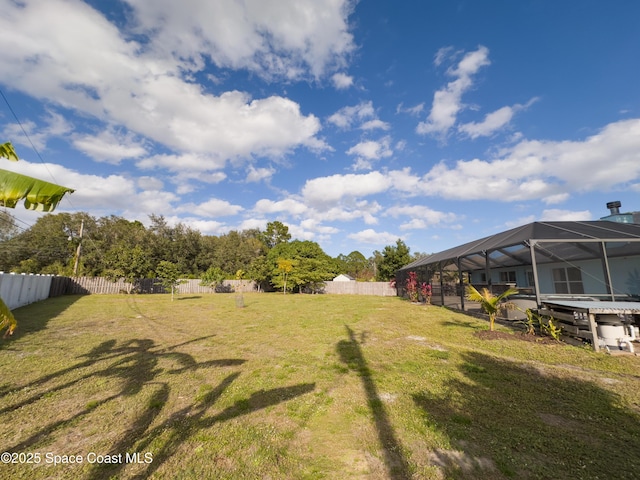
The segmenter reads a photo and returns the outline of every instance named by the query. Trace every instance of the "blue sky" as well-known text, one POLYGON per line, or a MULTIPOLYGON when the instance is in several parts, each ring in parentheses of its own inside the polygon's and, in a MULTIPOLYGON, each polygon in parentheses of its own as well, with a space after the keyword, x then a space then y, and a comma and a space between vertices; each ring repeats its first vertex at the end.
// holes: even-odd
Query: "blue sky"
MULTIPOLYGON (((608 214, 605 203, 620 199, 623 211, 640 210, 640 28, 640 3, 633 0, 599 1, 522 1, 245 0, 187 1, 157 0, 93 1, 63 0, 0 0, 0 86, 8 103, 0 99, 2 141, 12 141, 22 161, 2 163, 3 168, 75 188, 57 211, 86 211, 96 216, 117 215, 146 223, 153 212, 214 235, 245 228, 261 228, 276 219, 288 225, 295 238, 317 241, 331 256, 358 250, 367 256, 400 238, 415 251, 432 253, 535 220, 594 220, 608 214)), ((25 228, 42 215, 19 208, 11 211, 25 228)))

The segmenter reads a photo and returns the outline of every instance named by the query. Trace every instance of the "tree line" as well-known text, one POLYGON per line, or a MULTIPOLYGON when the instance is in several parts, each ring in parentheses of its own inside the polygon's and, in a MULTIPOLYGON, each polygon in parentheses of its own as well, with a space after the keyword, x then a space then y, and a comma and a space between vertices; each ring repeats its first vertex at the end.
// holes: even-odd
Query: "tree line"
POLYGON ((205 278, 214 283, 216 279, 244 278, 255 281, 261 288, 295 291, 314 290, 340 273, 347 274, 359 281, 387 281, 393 278, 396 270, 422 254, 411 255, 408 247, 400 240, 367 258, 359 250, 335 257, 328 256, 317 243, 312 241, 292 239, 287 226, 278 221, 269 222, 265 229, 234 230, 219 236, 206 235, 181 223, 171 226, 162 215, 150 214, 148 226, 116 216, 94 217, 85 212, 42 215, 30 228, 22 229, 14 217, 6 211, 0 211, 0 272, 53 274, 67 276, 100 276, 115 279, 163 278, 168 269, 183 278, 205 278))

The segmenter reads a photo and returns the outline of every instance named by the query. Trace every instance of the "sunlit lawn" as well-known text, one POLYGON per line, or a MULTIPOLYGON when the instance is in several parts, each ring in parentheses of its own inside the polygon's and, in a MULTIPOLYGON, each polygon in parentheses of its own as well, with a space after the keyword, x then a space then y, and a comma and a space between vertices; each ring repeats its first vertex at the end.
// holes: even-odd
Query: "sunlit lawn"
POLYGON ((8 464, 0 464, 0 479, 178 478, 201 479, 370 479, 521 478, 631 479, 640 477, 640 357, 597 354, 587 348, 529 343, 519 340, 483 340, 473 333, 487 328, 487 322, 441 308, 414 305, 397 298, 325 295, 244 294, 244 308, 238 308, 233 293, 198 296, 140 295, 58 297, 14 311, 20 326, 14 338, 0 342, 0 450, 14 453, 8 464))

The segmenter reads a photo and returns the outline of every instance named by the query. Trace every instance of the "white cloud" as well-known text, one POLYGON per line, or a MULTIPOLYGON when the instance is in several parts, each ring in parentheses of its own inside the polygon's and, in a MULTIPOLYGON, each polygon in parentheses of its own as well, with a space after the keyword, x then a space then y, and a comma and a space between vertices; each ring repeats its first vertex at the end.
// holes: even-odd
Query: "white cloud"
POLYGON ((323 234, 334 234, 340 231, 334 227, 321 225, 319 221, 313 218, 309 218, 300 222, 300 226, 305 229, 323 234))
POLYGON ((396 113, 406 113, 411 115, 416 116, 420 115, 424 110, 424 105, 426 104, 422 103, 418 104, 412 107, 407 107, 405 108, 402 103, 398 105, 396 109, 396 113))
POLYGON ((428 228, 428 225, 426 221, 422 219, 417 218, 413 218, 408 222, 406 222, 400 225, 400 230, 409 230, 424 229, 428 228))
POLYGON ((399 238, 403 237, 386 232, 377 232, 372 229, 367 229, 351 234, 347 235, 347 237, 359 243, 374 245, 386 245, 394 242, 399 238))
POLYGON ((540 220, 543 221, 587 221, 592 219, 593 217, 590 211, 586 210, 580 211, 575 211, 555 209, 547 209, 543 211, 540 220))
POLYGON ((390 145, 391 141, 390 137, 385 137, 377 141, 367 141, 361 142, 349 149, 346 153, 357 157, 357 161, 354 167, 356 169, 370 169, 373 161, 383 158, 387 158, 393 155, 390 145))
POLYGON ((135 211, 146 212, 164 212, 173 208, 171 204, 179 199, 173 193, 154 190, 146 190, 138 191, 135 180, 118 175, 103 176, 80 173, 57 164, 47 163, 32 163, 26 160, 22 160, 18 162, 7 162, 5 169, 75 189, 75 193, 64 196, 60 208, 70 208, 75 211, 93 211, 100 214, 119 210, 130 211, 135 207, 135 211))
MULTIPOLYGON (((476 74, 480 68, 491 64, 488 58, 489 50, 481 45, 476 51, 467 53, 455 68, 448 68, 447 74, 456 78, 442 89, 435 92, 432 105, 431 111, 426 121, 419 123, 415 131, 420 134, 435 134, 444 137, 456 122, 457 115, 462 108, 462 95, 473 86, 472 76, 476 74)), ((435 59, 438 66, 438 59, 443 60, 439 54, 435 59)))
POLYGON ((348 88, 353 85, 353 77, 347 75, 343 73, 337 73, 332 76, 332 81, 336 89, 343 90, 348 88))
POLYGON ((163 189, 164 183, 160 179, 153 177, 146 176, 142 176, 137 179, 137 183, 139 188, 145 190, 153 190, 158 191, 163 189))
POLYGON ((292 224, 288 224, 289 232, 292 236, 292 237, 301 240, 315 241, 316 235, 314 232, 307 230, 302 227, 298 225, 292 224))
POLYGON ((237 230, 241 231, 244 230, 248 230, 255 229, 264 230, 267 224, 267 220, 260 218, 256 218, 252 217, 244 220, 239 224, 237 230))
POLYGON ((357 121, 361 121, 367 118, 375 118, 375 111, 372 102, 368 101, 369 102, 362 102, 356 106, 344 107, 339 110, 328 118, 328 121, 340 128, 348 129, 357 121))
MULTIPOLYGON (((215 11, 224 6, 217 2, 193 2, 186 5, 165 1, 132 0, 140 31, 150 43, 137 43, 126 38, 124 33, 84 2, 73 0, 51 0, 46 2, 5 2, 0 20, 0 73, 4 84, 35 97, 125 128, 179 152, 211 156, 214 151, 218 166, 226 160, 262 156, 276 157, 284 155, 301 146, 318 151, 327 146, 315 136, 320 130, 320 121, 314 115, 301 115, 299 104, 277 95, 257 100, 242 92, 230 91, 216 96, 205 92, 201 87, 182 78, 186 71, 203 68, 199 58, 204 54, 219 55, 214 60, 229 66, 263 69, 269 73, 292 69, 286 65, 303 64, 315 76, 348 53, 352 42, 344 23, 348 9, 343 2, 331 2, 325 5, 312 2, 263 2, 225 3, 225 14, 215 17, 215 11), (322 8, 323 16, 314 16, 315 8, 322 8), (219 28, 214 28, 215 22, 226 22, 219 28), (320 29, 319 17, 325 18, 320 29)), ((105 151, 93 142, 93 147, 104 159, 105 151)), ((125 150, 125 154, 136 155, 140 152, 125 150)))
POLYGON ((223 235, 232 229, 224 223, 212 220, 205 220, 187 217, 188 218, 175 218, 180 222, 189 227, 200 232, 205 235, 223 235))
POLYGON ((459 126, 458 130, 473 139, 482 136, 489 136, 508 125, 511 121, 515 113, 526 109, 538 99, 534 98, 524 105, 517 104, 512 106, 506 106, 499 109, 486 115, 482 122, 470 122, 459 126))
POLYGON ((515 112, 513 107, 506 106, 486 115, 482 122, 471 122, 459 126, 458 130, 474 139, 480 136, 489 136, 506 125, 510 122, 515 112))
POLYGON ((299 225, 288 223, 289 231, 292 235, 292 237, 305 240, 322 241, 330 240, 331 236, 339 232, 339 229, 329 226, 322 225, 317 219, 306 219, 297 224, 299 225))
POLYGON ((435 66, 439 66, 447 59, 451 57, 453 52, 454 52, 454 48, 451 46, 447 46, 449 47, 443 47, 438 50, 434 56, 434 62, 435 66))
MULTIPOLYGON (((227 178, 226 174, 222 171, 210 172, 205 172, 191 171, 186 169, 182 171, 176 171, 173 176, 172 176, 167 179, 176 185, 176 193, 181 195, 190 193, 196 191, 199 187, 195 185, 193 181, 196 180, 200 183, 216 184, 221 182, 227 178)), ((144 168, 154 168, 149 166, 144 168)))
POLYGON ((460 78, 467 78, 478 72, 481 67, 489 65, 491 63, 488 58, 489 50, 483 46, 479 46, 477 50, 466 54, 455 68, 449 68, 448 73, 453 76, 460 78))
POLYGON ((419 185, 422 192, 428 195, 441 196, 445 198, 462 200, 481 199, 487 199, 499 201, 510 201, 537 198, 555 193, 554 186, 541 180, 531 183, 524 172, 519 172, 501 169, 500 161, 487 162, 475 159, 470 161, 457 161, 455 168, 449 168, 443 163, 434 166, 423 178, 419 185))
POLYGON ((103 131, 97 135, 81 134, 75 135, 72 142, 74 147, 94 159, 98 161, 114 164, 119 164, 123 159, 143 157, 147 152, 143 143, 135 139, 132 134, 120 134, 110 129, 103 131))
POLYGON ((606 190, 618 185, 622 185, 640 176, 640 119, 632 119, 612 123, 606 126, 596 134, 582 141, 545 142, 541 141, 524 141, 514 146, 510 153, 510 157, 520 167, 527 162, 538 162, 544 166, 546 174, 558 179, 574 191, 606 190))
POLYGON ((226 164, 225 158, 221 158, 217 155, 210 155, 194 153, 179 154, 181 155, 171 154, 164 154, 154 155, 135 162, 139 169, 150 170, 160 168, 167 169, 174 172, 183 174, 189 178, 195 178, 202 179, 200 173, 215 170, 223 169, 226 164))
POLYGON ((261 214, 285 212, 295 216, 305 213, 309 208, 303 203, 297 200, 290 198, 279 201, 274 201, 267 199, 262 199, 257 202, 254 207, 255 211, 261 214))
POLYGON ((406 167, 401 170, 388 171, 387 176, 391 181, 393 188, 407 194, 418 194, 421 190, 420 183, 422 180, 419 176, 412 174, 410 167, 406 167))
POLYGON ((586 210, 582 211, 576 211, 556 209, 545 209, 538 218, 536 215, 529 215, 525 217, 521 217, 505 223, 505 228, 512 228, 538 221, 588 221, 593 219, 592 213, 586 210))
POLYGON ((538 141, 524 140, 501 152, 501 158, 490 160, 480 160, 458 161, 453 168, 441 163, 433 167, 421 180, 417 186, 423 194, 463 200, 486 199, 501 201, 512 201, 536 199, 546 199, 546 203, 555 203, 565 200, 570 192, 582 192, 606 190, 626 185, 635 179, 640 178, 640 119, 618 121, 606 126, 597 133, 583 140, 569 141, 538 141))
POLYGON ((388 130, 390 129, 390 125, 388 123, 378 119, 374 119, 366 122, 362 124, 359 128, 366 131, 371 130, 379 129, 384 130, 388 130))
POLYGON ((388 189, 391 185, 390 179, 379 172, 376 171, 365 174, 349 174, 343 175, 339 174, 307 180, 302 190, 302 194, 305 200, 314 207, 329 205, 334 204, 345 198, 355 198, 380 193, 388 189))
POLYGON ((263 181, 267 181, 276 173, 275 169, 270 167, 268 168, 256 168, 252 166, 249 166, 247 176, 245 181, 248 183, 253 183, 263 181))
POLYGON ((213 198, 205 202, 198 204, 193 204, 193 203, 181 205, 175 209, 178 212, 188 212, 194 215, 197 215, 201 217, 213 217, 232 216, 237 214, 243 210, 242 206, 232 204, 224 200, 213 198))
POLYGON ((174 204, 180 199, 176 195, 170 192, 162 191, 147 191, 139 191, 135 196, 123 199, 124 205, 120 202, 116 207, 122 209, 122 216, 125 218, 132 218, 142 220, 147 217, 149 213, 163 214, 175 212, 174 204))
MULTIPOLYGON (((183 171, 177 171, 174 177, 172 177, 172 181, 177 184, 183 186, 187 184, 191 180, 197 179, 200 182, 212 184, 216 184, 221 182, 227 178, 226 174, 222 171, 204 172, 199 172, 196 170, 191 171, 186 169, 183 171)), ((177 159, 185 158, 181 156, 177 159)), ((192 189, 188 191, 193 191, 192 189)))
POLYGON ((377 141, 369 141, 361 142, 348 150, 347 154, 361 156, 368 159, 374 160, 389 157, 394 153, 391 149, 391 138, 387 136, 377 141))
POLYGON ((241 2, 219 1, 178 3, 168 0, 127 0, 136 13, 138 31, 150 36, 152 49, 162 55, 171 54, 188 66, 199 67, 204 56, 220 67, 236 69, 244 68, 264 76, 273 77, 298 78, 308 72, 316 78, 323 76, 327 70, 343 66, 354 47, 352 35, 348 31, 348 17, 353 7, 350 0, 248 0, 241 2))
POLYGON ((412 219, 409 225, 422 225, 418 227, 410 227, 413 228, 428 228, 426 227, 446 223, 451 223, 458 220, 458 216, 454 213, 450 213, 434 210, 427 206, 421 205, 396 205, 385 209, 385 216, 389 216, 396 218, 403 216, 411 217, 412 219))
POLYGON ((355 201, 352 200, 344 204, 327 208, 314 209, 309 216, 319 221, 332 221, 349 222, 354 220, 361 219, 366 225, 374 225, 378 223, 376 215, 383 208, 376 202, 370 202, 365 200, 355 201))
POLYGON ((550 205, 555 204, 562 203, 568 200, 571 194, 567 193, 558 193, 560 194, 556 194, 545 197, 541 199, 544 203, 550 205))
POLYGON ((26 121, 21 124, 16 123, 6 124, 2 131, 3 138, 10 139, 15 148, 16 145, 22 145, 26 147, 31 147, 30 140, 39 151, 45 148, 48 137, 41 133, 38 134, 38 128, 35 122, 31 121, 26 121), (22 129, 27 133, 26 137, 22 129))
POLYGON ((360 157, 356 159, 351 168, 355 171, 370 170, 374 167, 372 161, 366 159, 361 157, 360 157))
POLYGON ((10 123, 5 125, 2 132, 3 138, 8 139, 15 145, 21 145, 30 149, 34 147, 40 151, 45 149, 49 140, 53 137, 61 137, 66 135, 73 130, 73 126, 61 115, 51 110, 47 110, 46 115, 42 120, 43 125, 38 125, 34 122, 29 120, 19 123, 10 123))

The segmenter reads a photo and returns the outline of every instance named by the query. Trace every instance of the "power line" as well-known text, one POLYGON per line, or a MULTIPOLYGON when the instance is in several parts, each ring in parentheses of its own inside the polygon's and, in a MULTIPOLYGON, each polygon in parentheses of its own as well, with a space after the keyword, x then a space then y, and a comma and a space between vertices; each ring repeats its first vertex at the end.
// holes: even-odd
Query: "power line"
POLYGON ((11 217, 12 218, 8 218, 5 216, 0 216, 0 220, 4 222, 9 224, 14 227, 25 232, 33 225, 31 225, 18 218, 6 211, 6 207, 3 211, 3 212, 11 217), (18 222, 22 223, 28 227, 26 228, 16 224, 16 222, 18 222))
MULTIPOLYGON (((41 162, 47 171, 54 183, 59 184, 55 177, 50 170, 47 165, 40 153, 31 139, 28 133, 2 90, 0 88, 0 93, 13 117, 19 126, 22 132, 28 141, 40 162, 41 162)), ((62 199, 67 201, 72 209, 76 209, 69 197, 69 195, 65 195, 62 199)))
MULTIPOLYGON (((19 126, 22 132, 28 141, 40 162, 41 162, 55 183, 59 183, 49 169, 47 165, 19 118, 1 88, 0 91, 0 95, 1 95, 13 117, 19 126)), ((88 233, 86 236, 86 240, 92 244, 100 257, 104 260, 104 253, 100 247, 95 243, 88 233)), ((65 195, 64 198, 69 204, 74 211, 76 209, 69 197, 69 195, 65 195)), ((30 228, 34 225, 30 225, 23 221, 18 219, 12 215, 13 219, 22 222, 30 228)), ((28 230, 20 226, 15 225, 24 232, 28 230)))
POLYGON ((36 155, 40 161, 45 167, 47 171, 55 183, 58 183, 54 176, 48 168, 47 165, 36 147, 31 139, 31 138, 21 122, 13 108, 9 102, 1 88, 0 90, 0 94, 6 103, 9 110, 13 116, 15 120, 19 126, 22 132, 28 141, 36 155))

